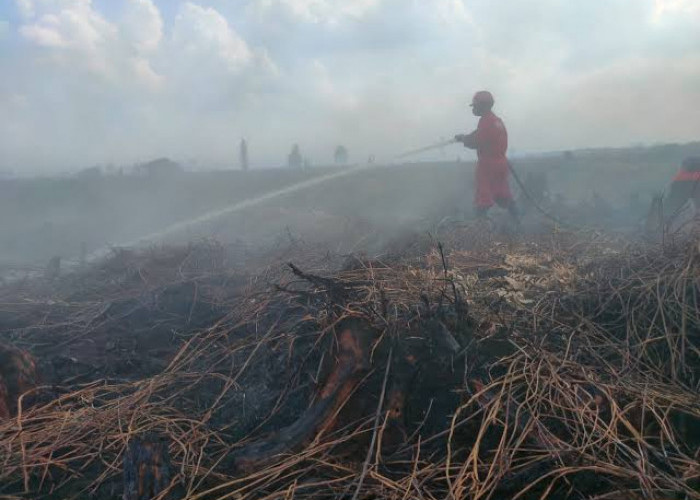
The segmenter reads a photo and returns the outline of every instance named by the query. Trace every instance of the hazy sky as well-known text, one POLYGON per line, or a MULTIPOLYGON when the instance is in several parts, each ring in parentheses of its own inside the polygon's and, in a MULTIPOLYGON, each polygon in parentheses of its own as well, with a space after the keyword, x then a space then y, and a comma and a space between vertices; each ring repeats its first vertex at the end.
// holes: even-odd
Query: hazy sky
MULTIPOLYGON (((243 135, 249 140, 253 166, 281 164, 294 141, 317 163, 329 162, 336 143, 345 143, 355 161, 374 153, 379 159, 473 128, 475 121, 466 106, 474 90, 489 89, 496 95, 496 110, 506 121, 513 150, 528 151, 700 139, 700 0, 191 0, 0 0, 0 169, 73 169, 96 163, 128 163, 163 155, 182 160, 197 158, 202 166, 236 162, 238 143, 243 135)), ((453 157, 462 152, 455 146, 447 152, 453 157)))

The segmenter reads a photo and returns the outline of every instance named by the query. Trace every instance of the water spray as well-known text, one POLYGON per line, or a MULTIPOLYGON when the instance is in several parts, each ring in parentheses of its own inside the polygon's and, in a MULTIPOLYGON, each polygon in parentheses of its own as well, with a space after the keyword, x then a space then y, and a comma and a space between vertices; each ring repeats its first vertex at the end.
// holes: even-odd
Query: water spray
POLYGON ((367 164, 348 168, 302 181, 252 198, 246 199, 228 206, 208 212, 199 216, 172 224, 162 229, 122 244, 103 247, 87 255, 85 261, 94 261, 109 255, 114 248, 139 246, 168 237, 204 223, 210 222, 224 216, 230 215, 244 210, 258 206, 282 196, 298 192, 333 180, 353 175, 381 165, 367 164))
POLYGON ((396 156, 395 158, 400 159, 410 156, 429 151, 442 148, 444 147, 458 142, 455 138, 448 140, 444 141, 420 148, 413 150, 405 152, 396 156))
MULTIPOLYGON (((141 246, 156 240, 160 240, 194 227, 244 210, 258 206, 282 196, 295 193, 330 181, 357 174, 382 165, 372 163, 348 168, 303 181, 251 198, 233 204, 219 209, 208 212, 199 216, 172 224, 162 229, 130 241, 116 245, 105 246, 91 253, 81 260, 91 262, 106 257, 116 248, 141 246)), ((399 154, 395 158, 399 159, 424 152, 441 148, 456 143, 456 139, 450 139, 399 154)), ((77 265, 78 261, 68 260, 67 265, 77 265)))

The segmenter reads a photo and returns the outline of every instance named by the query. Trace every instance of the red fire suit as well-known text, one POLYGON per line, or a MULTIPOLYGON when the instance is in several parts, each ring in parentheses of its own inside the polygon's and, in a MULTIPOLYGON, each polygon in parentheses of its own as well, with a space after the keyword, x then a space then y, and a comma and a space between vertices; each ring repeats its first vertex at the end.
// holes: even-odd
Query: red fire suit
POLYGON ((684 160, 681 168, 674 177, 664 201, 664 211, 669 220, 673 219, 688 201, 692 201, 697 211, 700 210, 700 157, 689 157, 684 160))
POLYGON ((508 141, 506 129, 501 119, 491 111, 480 117, 476 131, 466 136, 464 142, 466 146, 476 150, 478 159, 475 175, 475 206, 480 209, 486 209, 492 206, 495 202, 503 206, 510 204, 513 199, 508 180, 509 174, 509 168, 506 154, 508 141))

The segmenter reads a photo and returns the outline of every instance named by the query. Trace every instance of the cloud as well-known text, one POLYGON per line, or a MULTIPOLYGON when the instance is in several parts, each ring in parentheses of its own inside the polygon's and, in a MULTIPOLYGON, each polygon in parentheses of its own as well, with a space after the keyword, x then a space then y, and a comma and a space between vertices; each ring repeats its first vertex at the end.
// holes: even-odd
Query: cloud
POLYGON ((35 13, 34 8, 34 0, 16 0, 16 5, 19 12, 22 17, 26 18, 33 17, 35 13))
POLYGON ((307 155, 322 163, 341 140, 356 158, 375 153, 379 159, 475 126, 466 104, 475 89, 488 88, 496 94, 497 110, 507 122, 513 147, 521 151, 692 139, 698 135, 700 44, 700 4, 695 0, 608 0, 604 2, 562 2, 558 0, 521 0, 505 4, 488 0, 247 0, 243 2, 207 1, 125 0, 116 7, 106 0, 15 0, 18 15, 4 38, 12 40, 0 58, 0 148, 19 163, 41 156, 37 143, 43 144, 54 162, 128 161, 149 156, 200 157, 201 163, 230 161, 241 134, 249 139, 253 163, 271 165, 283 160, 291 144, 298 141, 307 155))
POLYGON ((9 21, 0 20, 0 40, 10 35, 10 26, 9 21))
MULTIPOLYGON (((18 0, 21 12, 25 15, 25 21, 19 28, 20 35, 29 45, 41 50, 46 57, 61 71, 80 73, 84 71, 100 78, 114 87, 130 87, 140 83, 147 89, 153 90, 162 84, 163 77, 154 70, 147 56, 157 50, 162 36, 163 24, 160 13, 151 0, 127 0, 122 20, 109 20, 95 8, 91 0, 34 0, 18 0)), ((89 74, 81 74, 81 78, 90 78, 89 74)))
POLYGON ((121 21, 120 28, 126 40, 133 45, 137 51, 147 53, 157 50, 163 37, 163 31, 164 23, 160 12, 154 3, 150 0, 127 0, 125 12, 121 21))
POLYGON ((165 81, 165 77, 157 73, 152 67, 150 63, 146 58, 134 57, 129 60, 129 64, 132 73, 136 76, 137 80, 141 82, 151 90, 155 91, 162 87, 165 81))
POLYGON ((117 27, 94 10, 89 0, 58 0, 52 3, 41 1, 35 2, 29 7, 23 7, 28 13, 31 6, 32 17, 19 28, 20 35, 32 45, 47 50, 55 63, 67 68, 72 67, 77 70, 76 63, 91 72, 107 77, 114 73, 112 62, 109 53, 117 38, 117 27))
POLYGON ((654 14, 657 18, 667 14, 691 14, 700 15, 700 4, 695 0, 655 0, 655 9, 654 14))
POLYGON ((253 6, 262 14, 267 15, 280 12, 294 20, 308 23, 325 24, 336 24, 348 19, 355 20, 361 19, 380 4, 382 0, 355 0, 351 1, 341 0, 257 0, 253 6))
POLYGON ((38 45, 50 48, 70 48, 86 52, 94 51, 101 45, 105 44, 115 35, 115 26, 107 21, 93 9, 90 2, 85 0, 59 1, 55 6, 29 23, 22 26, 19 31, 26 39, 38 45))
POLYGON ((0 60, 0 72, 11 76, 0 84, 0 102, 3 112, 0 121, 0 147, 5 161, 35 164, 49 162, 59 165, 75 162, 81 164, 106 161, 129 162, 166 154, 178 157, 193 157, 192 150, 211 151, 220 157, 230 154, 227 150, 232 128, 255 122, 240 115, 261 104, 256 94, 267 91, 279 75, 274 62, 264 47, 250 47, 219 11, 189 2, 181 4, 168 30, 161 14, 153 0, 130 0, 109 15, 97 9, 98 3, 90 0, 38 0, 26 4, 26 13, 18 27, 18 41, 23 52, 22 58, 0 60), (20 89, 23 93, 21 110, 15 95, 20 89), (44 92, 43 84, 51 81, 51 92, 44 92), (36 148, 37 139, 46 147, 36 148), (43 152, 51 150, 50 160, 43 152), (199 133, 192 133, 195 122, 199 133))
POLYGON ((451 23, 458 22, 460 23, 465 22, 473 26, 473 20, 472 16, 463 0, 433 0, 438 16, 445 22, 451 23))
POLYGON ((212 63, 223 64, 231 71, 237 71, 250 62, 252 58, 251 50, 246 43, 230 26, 227 21, 219 12, 212 8, 205 8, 187 1, 182 7, 175 20, 173 31, 173 40, 177 51, 185 57, 202 64, 212 63))

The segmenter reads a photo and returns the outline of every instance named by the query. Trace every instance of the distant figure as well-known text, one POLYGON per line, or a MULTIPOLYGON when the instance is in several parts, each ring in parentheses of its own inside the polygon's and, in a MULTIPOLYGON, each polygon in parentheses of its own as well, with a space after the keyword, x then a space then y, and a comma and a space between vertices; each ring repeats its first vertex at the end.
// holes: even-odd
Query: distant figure
POLYGON ((375 156, 373 155, 369 155, 367 163, 370 164, 374 164, 375 160, 375 156))
POLYGON ((288 156, 288 165, 292 168, 301 169, 303 165, 303 158, 300 151, 298 144, 293 144, 292 150, 288 156))
POLYGON ((245 139, 241 139, 239 156, 241 169, 244 171, 248 171, 249 168, 248 151, 247 143, 245 139))
POLYGON ((343 165, 347 164, 349 156, 347 150, 344 145, 340 145, 336 147, 334 155, 334 160, 337 165, 343 165))
POLYGON ((688 202, 692 202, 697 213, 700 209, 700 156, 688 157, 682 162, 681 168, 673 179, 667 194, 663 199, 663 219, 666 224, 672 223, 675 218, 679 215, 688 202))
POLYGON ((485 218, 489 210, 495 203, 508 210, 513 218, 518 222, 518 213, 509 184, 509 164, 506 155, 508 144, 507 131, 501 119, 493 113, 494 98, 489 91, 479 91, 474 96, 471 104, 473 115, 480 117, 476 130, 469 134, 460 134, 455 136, 455 140, 462 143, 468 148, 476 150, 478 159, 475 175, 475 202, 477 218, 485 218))

